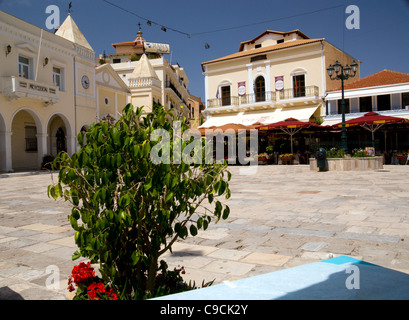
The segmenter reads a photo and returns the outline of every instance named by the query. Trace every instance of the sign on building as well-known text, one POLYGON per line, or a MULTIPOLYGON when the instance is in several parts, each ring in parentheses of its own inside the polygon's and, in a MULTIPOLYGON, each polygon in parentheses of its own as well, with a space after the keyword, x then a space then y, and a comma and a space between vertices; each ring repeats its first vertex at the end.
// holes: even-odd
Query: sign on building
POLYGON ((144 48, 145 52, 151 52, 155 53, 166 54, 170 53, 170 49, 169 44, 156 43, 148 42, 144 42, 144 48))

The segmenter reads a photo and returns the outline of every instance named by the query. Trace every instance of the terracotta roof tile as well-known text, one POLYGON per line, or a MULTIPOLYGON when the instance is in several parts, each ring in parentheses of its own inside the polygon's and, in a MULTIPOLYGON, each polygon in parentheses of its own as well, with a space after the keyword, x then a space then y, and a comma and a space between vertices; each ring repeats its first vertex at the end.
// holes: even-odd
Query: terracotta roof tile
POLYGON ((260 38, 267 34, 272 34, 270 33, 277 34, 285 35, 287 34, 296 33, 300 36, 305 39, 310 39, 308 36, 303 33, 298 29, 290 31, 286 32, 282 32, 278 31, 267 30, 255 38, 251 40, 245 41, 240 44, 239 51, 243 51, 244 45, 246 44, 253 43, 260 38))
MULTIPOLYGON (((409 73, 405 73, 394 71, 384 69, 384 70, 349 83, 345 83, 344 89, 346 90, 350 89, 354 89, 370 87, 396 84, 405 83, 409 83, 409 73)), ((338 88, 330 91, 336 91, 341 90, 341 87, 338 88)))
POLYGON ((319 38, 317 39, 300 39, 286 42, 265 47, 244 51, 240 51, 236 53, 223 57, 212 60, 211 61, 203 62, 202 65, 210 63, 216 62, 248 56, 256 54, 265 53, 267 52, 298 46, 326 40, 323 38, 319 38))

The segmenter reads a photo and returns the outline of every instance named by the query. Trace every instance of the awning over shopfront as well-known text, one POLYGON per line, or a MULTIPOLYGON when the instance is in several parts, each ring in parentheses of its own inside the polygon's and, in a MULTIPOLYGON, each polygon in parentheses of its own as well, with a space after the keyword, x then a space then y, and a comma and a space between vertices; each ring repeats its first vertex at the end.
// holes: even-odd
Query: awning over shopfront
POLYGON ((239 124, 249 126, 256 124, 261 124, 265 125, 278 122, 290 118, 295 118, 301 121, 308 122, 312 115, 316 112, 320 105, 313 105, 315 106, 297 107, 288 107, 277 109, 267 112, 252 112, 248 111, 239 113, 235 115, 218 116, 214 116, 210 118, 203 124, 198 128, 202 128, 219 127, 228 124, 239 124))
POLYGON ((241 130, 246 130, 248 133, 251 129, 255 129, 255 126, 247 126, 240 124, 224 124, 226 125, 204 128, 200 128, 198 129, 201 134, 204 135, 206 134, 206 131, 211 132, 218 133, 218 132, 222 133, 222 134, 226 132, 237 133, 241 130))
POLYGON ((293 136, 297 133, 304 128, 308 128, 312 127, 316 128, 320 128, 322 127, 314 123, 301 121, 298 120, 293 118, 289 118, 275 123, 274 123, 262 126, 257 126, 257 129, 262 130, 260 131, 267 130, 281 130, 290 135, 291 147, 291 153, 293 153, 293 136))
MULTIPOLYGON (((345 121, 345 128, 359 126, 371 132, 372 137, 373 148, 375 145, 374 133, 386 124, 407 123, 409 122, 409 120, 405 118, 389 116, 384 115, 374 112, 368 112, 362 116, 345 121)), ((332 125, 333 128, 342 128, 342 122, 332 125)))

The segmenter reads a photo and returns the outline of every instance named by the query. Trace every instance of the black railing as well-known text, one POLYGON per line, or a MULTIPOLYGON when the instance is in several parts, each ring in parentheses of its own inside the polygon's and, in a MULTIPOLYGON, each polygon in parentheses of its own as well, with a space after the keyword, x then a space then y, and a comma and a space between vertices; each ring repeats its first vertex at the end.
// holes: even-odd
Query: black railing
POLYGON ((186 106, 187 104, 181 93, 180 93, 174 84, 170 81, 166 81, 165 83, 165 87, 168 88, 170 88, 178 97, 186 106))

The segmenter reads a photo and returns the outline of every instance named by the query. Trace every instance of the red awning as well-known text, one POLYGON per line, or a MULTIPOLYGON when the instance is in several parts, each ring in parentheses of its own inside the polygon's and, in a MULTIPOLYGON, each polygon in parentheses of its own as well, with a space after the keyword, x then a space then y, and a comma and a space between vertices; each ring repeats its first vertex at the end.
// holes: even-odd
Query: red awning
MULTIPOLYGON (((382 125, 388 123, 402 123, 409 122, 409 120, 407 119, 398 117, 382 115, 378 113, 374 112, 369 112, 363 115, 363 116, 352 119, 345 121, 345 126, 348 127, 354 126, 375 125, 382 125)), ((342 122, 341 122, 331 126, 334 128, 338 128, 342 127, 342 122)))
POLYGON ((317 128, 324 128, 319 125, 314 123, 308 122, 303 122, 298 120, 294 118, 288 118, 286 120, 266 125, 256 126, 256 129, 261 130, 259 131, 266 130, 272 130, 277 129, 281 130, 290 135, 291 147, 291 153, 293 153, 293 135, 294 135, 304 128, 308 128, 312 127, 317 128))
POLYGON ((293 129, 300 128, 308 128, 312 126, 315 127, 320 127, 319 125, 311 122, 306 122, 300 121, 294 118, 288 118, 286 120, 266 125, 257 126, 256 129, 261 130, 279 129, 286 128, 295 128, 293 129))

